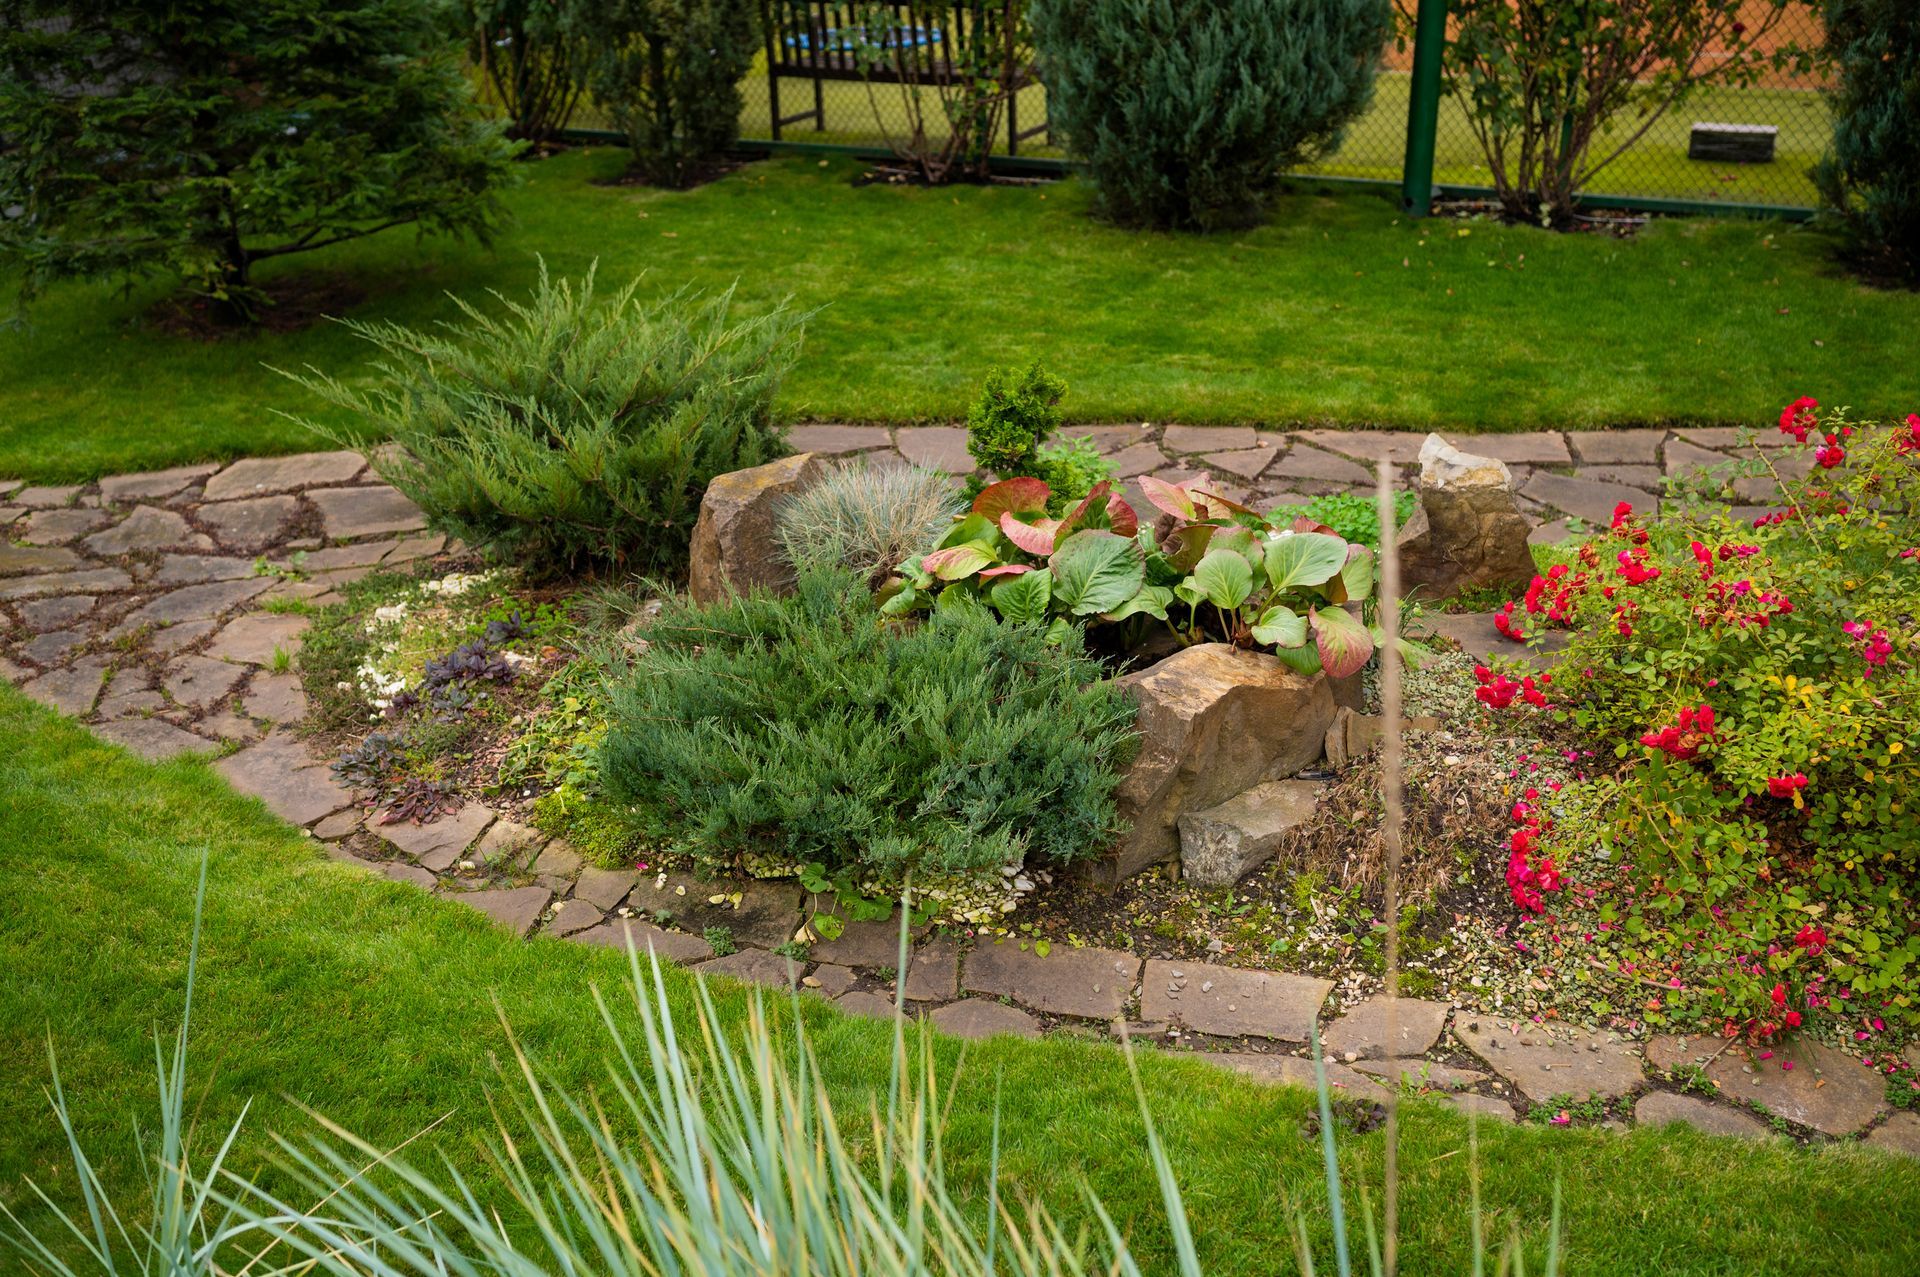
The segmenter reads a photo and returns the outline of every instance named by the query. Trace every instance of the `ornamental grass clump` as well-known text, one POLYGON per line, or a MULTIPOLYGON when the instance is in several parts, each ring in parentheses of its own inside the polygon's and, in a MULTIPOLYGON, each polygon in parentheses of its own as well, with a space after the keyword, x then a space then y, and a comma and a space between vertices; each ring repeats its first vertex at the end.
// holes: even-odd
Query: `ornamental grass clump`
POLYGON ((953 479, 943 473, 918 467, 876 466, 860 460, 837 470, 818 483, 789 499, 777 515, 775 533, 787 562, 797 569, 810 567, 843 568, 865 576, 876 585, 914 550, 940 534, 962 507, 953 479))
POLYGON ((664 841, 708 864, 734 864, 744 858, 855 871, 889 882, 917 870, 943 875, 993 873, 1034 856, 1065 863, 1099 854, 1121 830, 1112 793, 1135 746, 1133 705, 1083 652, 1076 635, 1050 642, 1043 625, 1003 624, 982 606, 951 607, 910 628, 877 617, 865 581, 847 572, 803 570, 792 598, 759 594, 708 607, 673 604, 646 631, 651 649, 613 693, 611 723, 599 764, 610 798, 633 806, 664 841))
POLYGON ((764 463, 785 452, 771 407, 783 377, 798 355, 806 316, 783 304, 751 317, 736 314, 733 289, 706 296, 682 289, 648 302, 640 299, 638 278, 602 299, 591 268, 580 282, 550 279, 543 263, 532 296, 521 302, 493 293, 500 314, 454 298, 466 321, 423 331, 390 323, 342 322, 379 351, 370 385, 349 384, 316 370, 290 377, 363 423, 345 432, 309 427, 367 454, 380 475, 423 508, 433 526, 537 575, 600 571, 673 574, 682 571, 702 493, 715 475, 764 463))
MULTIPOLYGON (((1920 414, 1891 427, 1855 422, 1803 398, 1784 411, 1779 428, 1809 454, 1808 478, 1776 481, 1782 510, 1746 522, 1698 509, 1644 521, 1623 503, 1608 530, 1543 575, 1499 616, 1501 631, 1522 641, 1551 624, 1574 631, 1554 680, 1526 685, 1518 704, 1509 678, 1482 670, 1482 700, 1504 714, 1552 713, 1619 766, 1569 795, 1528 794, 1516 812, 1510 883, 1523 910, 1552 910, 1541 894, 1567 884, 1606 896, 1599 929, 1625 944, 1624 960, 1661 984, 1658 1016, 1692 1015, 1759 1042, 1804 1025, 1874 1036, 1891 1023, 1910 1031, 1920 1024, 1913 979, 1920 968, 1920 842, 1912 831, 1920 800, 1920 533, 1920 414), (1584 873, 1569 858, 1597 848, 1584 873)), ((1784 469, 1779 447, 1755 447, 1750 472, 1774 476, 1784 469)))

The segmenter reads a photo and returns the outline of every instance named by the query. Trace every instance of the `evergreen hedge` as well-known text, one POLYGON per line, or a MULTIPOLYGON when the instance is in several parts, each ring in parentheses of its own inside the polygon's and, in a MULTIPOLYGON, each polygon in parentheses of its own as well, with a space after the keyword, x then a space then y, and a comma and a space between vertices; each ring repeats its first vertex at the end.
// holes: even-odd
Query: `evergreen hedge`
POLYGON ((390 323, 346 322, 380 352, 371 385, 347 384, 312 369, 294 379, 366 423, 359 431, 313 430, 367 452, 380 475, 422 507, 433 526, 541 576, 592 570, 672 574, 683 571, 701 496, 715 475, 764 463, 785 452, 771 406, 781 380, 798 352, 805 317, 785 307, 741 321, 732 314, 732 290, 706 297, 682 290, 645 304, 637 298, 638 278, 604 301, 596 299, 592 270, 579 284, 550 280, 543 266, 532 298, 522 303, 493 294, 506 313, 495 316, 455 297, 468 322, 425 332, 390 323))
POLYGON ((1343 128, 1366 107, 1391 18, 1390 0, 1036 0, 1032 17, 1053 122, 1066 133, 1069 150, 1093 178, 1103 214, 1122 225, 1207 230, 1247 226, 1259 222, 1282 173, 1336 147, 1343 128))
POLYGON ((909 869, 945 874, 989 873, 1031 855, 1067 862, 1099 854, 1120 830, 1112 793, 1135 746, 1134 705, 1083 652, 1077 632, 1051 645, 1042 626, 1006 624, 982 607, 950 608, 911 628, 878 617, 865 581, 845 571, 807 570, 789 599, 760 594, 706 607, 673 605, 645 631, 651 648, 612 696, 611 723, 599 764, 609 796, 634 807, 659 836, 709 864, 755 855, 897 881, 909 869))
POLYGON ((1823 12, 1839 84, 1833 103, 1834 136, 1832 151, 1814 171, 1823 200, 1846 227, 1852 256, 1863 269, 1887 279, 1920 285, 1920 4, 1912 0, 1827 0, 1823 12))

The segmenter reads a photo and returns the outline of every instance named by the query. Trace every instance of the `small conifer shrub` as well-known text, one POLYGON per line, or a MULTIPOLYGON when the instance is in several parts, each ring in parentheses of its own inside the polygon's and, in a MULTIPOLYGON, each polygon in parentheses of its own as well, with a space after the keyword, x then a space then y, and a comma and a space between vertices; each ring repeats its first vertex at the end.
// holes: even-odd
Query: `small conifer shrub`
POLYGON ((970 480, 969 499, 983 487, 989 476, 1005 479, 1031 476, 1047 483, 1057 506, 1077 502, 1100 481, 1115 477, 1112 467, 1087 440, 1053 442, 1063 419, 1060 404, 1068 389, 1065 381, 1047 371, 1036 360, 1023 369, 997 368, 990 372, 968 415, 968 450, 982 470, 970 480))
POLYGON ((1121 225, 1206 231, 1257 224, 1283 172, 1337 147, 1343 128, 1366 107, 1391 21, 1390 0, 1036 0, 1031 20, 1046 75, 1049 114, 1096 185, 1098 208, 1121 225))
POLYGON ((702 861, 723 865, 751 856, 898 881, 910 870, 945 874, 994 873, 1031 855, 1065 863, 1100 853, 1121 829, 1112 794, 1136 742, 1133 704, 1084 653, 1076 631, 1050 643, 1044 625, 1003 623, 982 606, 945 607, 911 628, 878 617, 865 580, 843 571, 803 570, 791 598, 757 594, 702 608, 673 603, 648 629, 649 653, 613 691, 611 723, 599 764, 609 797, 638 811, 663 838, 702 861))
POLYGON ((502 314, 454 298, 467 321, 424 331, 389 323, 347 322, 380 353, 371 385, 348 384, 312 369, 294 379, 361 419, 362 427, 344 432, 312 428, 367 453, 380 475, 423 508, 433 526, 540 576, 582 571, 682 572, 702 493, 715 475, 764 463, 785 452, 771 406, 782 378, 798 353, 805 317, 783 305, 747 319, 735 316, 732 289, 708 297, 681 290, 649 302, 638 298, 639 278, 602 301, 591 270, 578 284, 549 278, 543 266, 531 298, 521 302, 493 294, 502 314))
POLYGON ((1847 232, 1849 254, 1864 271, 1885 279, 1920 287, 1920 6, 1909 0, 1827 0, 1824 9, 1829 52, 1837 69, 1833 148, 1814 173, 1824 201, 1847 232))

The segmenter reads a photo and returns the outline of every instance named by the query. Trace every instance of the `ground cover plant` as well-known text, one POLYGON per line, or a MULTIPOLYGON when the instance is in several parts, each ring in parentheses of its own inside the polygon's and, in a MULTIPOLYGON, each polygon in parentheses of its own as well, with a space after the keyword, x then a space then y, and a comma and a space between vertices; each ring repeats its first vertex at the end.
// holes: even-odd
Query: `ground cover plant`
POLYGON ((1388 0, 1235 0, 1206 4, 1172 0, 1139 5, 1106 0, 1037 0, 1032 17, 1037 46, 1047 68, 1048 111, 1098 190, 1098 210, 1121 225, 1214 231, 1255 225, 1265 215, 1281 174, 1336 148, 1342 129, 1365 108, 1392 19, 1388 0))
POLYGON ((792 498, 779 512, 775 530, 783 554, 792 568, 822 567, 850 569, 878 586, 908 555, 940 534, 964 507, 947 474, 913 466, 877 466, 856 459, 792 498))
POLYGON ((494 294, 496 310, 455 298, 466 323, 429 331, 347 321, 351 331, 379 352, 371 388, 313 370, 294 378, 316 396, 352 414, 353 424, 335 435, 336 441, 363 448, 380 474, 422 508, 434 526, 536 574, 601 569, 674 572, 681 569, 704 488, 715 475, 764 463, 783 451, 771 403, 798 350, 805 317, 783 306, 736 318, 731 289, 704 297, 685 291, 642 302, 637 278, 604 298, 597 296, 593 268, 579 281, 550 279, 544 268, 525 302, 494 294), (374 446, 390 438, 399 451, 374 446))
POLYGON ((950 609, 906 630, 878 618, 865 582, 845 572, 803 571, 792 599, 757 596, 702 608, 673 603, 644 629, 649 650, 613 688, 601 770, 608 796, 634 811, 661 844, 711 866, 745 865, 764 873, 803 869, 871 896, 918 872, 923 878, 1002 884, 1001 868, 1033 861, 1066 864, 1098 854, 1118 829, 1112 791, 1134 747, 1133 707, 1071 638, 1051 637, 1041 624, 1002 624, 983 609, 950 609))
POLYGON ((0 164, 0 187, 14 206, 0 222, 0 259, 26 299, 65 277, 122 279, 156 274, 187 290, 218 323, 253 323, 268 300, 253 265, 411 223, 442 232, 483 235, 500 213, 494 190, 507 179, 513 149, 476 103, 433 9, 403 0, 373 0, 346 8, 315 2, 263 6, 208 0, 189 4, 33 2, 0 14, 0 164))
MULTIPOLYGON (((0 734, 17 745, 0 777, 0 883, 16 906, 0 930, 0 1195, 37 1227, 52 1222, 20 1189, 26 1176, 67 1192, 71 1150, 45 1114, 50 1036, 79 1140, 96 1158, 105 1191, 123 1203, 144 1192, 127 1122, 153 1111, 153 1030, 178 1024, 196 884, 205 850, 212 849, 193 1014, 198 1052, 190 1103, 201 1133, 224 1132, 253 1101, 227 1166, 270 1185, 271 1134, 319 1135, 303 1104, 387 1150, 416 1135, 404 1156, 424 1168, 444 1154, 504 1210, 476 1142, 495 1127, 485 1096, 515 1089, 497 1067, 515 1056, 488 991, 497 991, 545 1083, 579 1096, 605 1083, 605 1041, 591 993, 597 984, 616 1007, 627 959, 601 949, 506 936, 468 909, 334 863, 194 761, 147 766, 0 687, 0 734)), ((1854 1272, 1902 1274, 1920 1264, 1911 1231, 1892 1225, 1920 1211, 1915 1181, 1854 1150, 1727 1144, 1681 1132, 1522 1128, 1482 1126, 1483 1203, 1496 1236, 1517 1224, 1538 1256, 1556 1177, 1567 1186, 1562 1214, 1569 1247, 1587 1273, 1796 1271, 1810 1255, 1844 1252, 1854 1272), (1713 1220, 1713 1247, 1700 1242, 1704 1219, 1713 1220)), ((1084 1176, 1121 1220, 1138 1260, 1153 1272, 1173 1265, 1173 1240, 1156 1217, 1154 1173, 1122 1058, 1109 1045, 1061 1037, 970 1044, 957 1077, 960 1043, 938 1040, 949 1177, 982 1222, 996 1093, 1000 1104, 1001 1201, 1044 1200, 1070 1231, 1096 1223, 1074 1186, 1084 1176)), ((1140 1060, 1153 1115, 1189 1206, 1209 1222, 1194 1237, 1207 1272, 1269 1274, 1292 1220, 1287 1198, 1306 1205, 1315 1250, 1329 1249, 1319 1143, 1298 1137, 1314 1103, 1308 1092, 1263 1086, 1195 1061, 1147 1051, 1140 1060)), ((1471 1265, 1465 1120, 1434 1106, 1413 1102, 1402 1112, 1402 1251, 1443 1272, 1471 1265)), ((884 1099, 890 1029, 801 1000, 824 1080, 846 1131, 884 1099)), ((1380 1134, 1343 1138, 1340 1169, 1350 1182, 1380 1183, 1380 1134)), ((716 998, 717 1022, 729 1033, 746 1031, 748 994, 728 989, 716 998)), ((687 975, 666 972, 668 999, 684 1025, 698 1016, 687 975)), ((771 999, 769 1035, 789 1034, 791 1009, 771 999)))
MULTIPOLYGON (((1610 528, 1551 569, 1500 616, 1502 630, 1521 639, 1555 624, 1574 633, 1551 682, 1481 670, 1479 698, 1503 715, 1555 714, 1571 732, 1569 758, 1589 759, 1583 785, 1530 787, 1512 813, 1510 884, 1520 908, 1585 932, 1605 963, 1652 978, 1661 992, 1641 1012, 1650 1023, 1697 1023, 1762 1044, 1801 1029, 1853 1044, 1906 1040, 1920 1022, 1911 988, 1920 953, 1910 815, 1920 792, 1909 751, 1916 747, 1914 625, 1920 609, 1920 415, 1889 425, 1860 422, 1801 398, 1782 411, 1779 429, 1812 456, 1806 479, 1778 479, 1782 511, 1742 525, 1704 512, 1644 520, 1623 504, 1610 528)), ((1780 452, 1756 447, 1752 470, 1775 475, 1788 468, 1780 452)))
MULTIPOLYGON (((709 295, 738 283, 738 304, 760 313, 790 294, 809 309, 808 356, 783 383, 775 408, 784 417, 838 420, 962 420, 988 368, 1022 364, 1040 350, 1073 387, 1064 406, 1075 420, 1300 423, 1498 430, 1757 421, 1813 383, 1867 415, 1898 415, 1920 390, 1911 334, 1920 301, 1905 293, 1869 292, 1831 272, 1826 234, 1769 222, 1661 221, 1629 240, 1557 235, 1485 221, 1411 223, 1373 196, 1299 194, 1273 223, 1228 239, 1144 239, 1087 220, 1085 186, 922 188, 848 185, 857 165, 792 159, 761 164, 687 194, 594 184, 624 171, 625 152, 596 149, 525 166, 526 184, 502 196, 514 220, 487 254, 448 240, 378 237, 314 253, 296 269, 336 274, 369 297, 352 317, 422 329, 458 315, 445 296, 522 295, 538 283, 540 253, 555 276, 578 277, 598 258, 603 279, 645 277, 643 303, 685 285, 709 295), (1229 321, 1219 297, 1240 298, 1229 321)), ((30 329, 0 336, 0 474, 52 482, 218 457, 312 449, 315 437, 275 409, 340 429, 358 423, 268 370, 312 365, 349 379, 363 376, 374 351, 336 323, 242 340, 190 342, 145 326, 142 316, 166 289, 65 285, 42 295, 30 329)), ((270 282, 297 265, 261 267, 270 282)))

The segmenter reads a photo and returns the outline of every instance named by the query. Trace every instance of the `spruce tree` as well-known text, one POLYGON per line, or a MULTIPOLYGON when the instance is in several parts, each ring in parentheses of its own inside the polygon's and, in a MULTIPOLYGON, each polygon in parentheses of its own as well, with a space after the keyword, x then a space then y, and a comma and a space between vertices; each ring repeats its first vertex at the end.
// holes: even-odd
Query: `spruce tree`
POLYGON ((1336 147, 1343 128, 1366 107, 1391 18, 1390 0, 1036 0, 1032 18, 1053 123, 1065 131, 1070 151, 1095 181, 1100 211, 1122 225, 1208 230, 1249 225, 1259 221, 1282 173, 1336 147))
POLYGON ((739 85, 759 49, 759 21, 752 0, 615 0, 600 11, 598 23, 602 52, 593 81, 596 98, 630 140, 632 172, 650 182, 679 188, 696 181, 702 169, 730 149, 737 140, 743 101, 739 85))
POLYGON ((474 102, 445 13, 423 0, 14 0, 0 7, 0 257, 19 276, 23 299, 61 278, 175 273, 231 320, 252 319, 262 299, 251 271, 262 260, 316 249, 406 223, 450 232, 484 232, 495 212, 494 189, 508 173, 513 147, 474 102))
POLYGON ((1827 0, 1823 11, 1838 81, 1833 103, 1834 134, 1832 152, 1814 172, 1823 199, 1847 231, 1850 255, 1865 271, 1883 278, 1920 286, 1920 5, 1911 0, 1827 0))

